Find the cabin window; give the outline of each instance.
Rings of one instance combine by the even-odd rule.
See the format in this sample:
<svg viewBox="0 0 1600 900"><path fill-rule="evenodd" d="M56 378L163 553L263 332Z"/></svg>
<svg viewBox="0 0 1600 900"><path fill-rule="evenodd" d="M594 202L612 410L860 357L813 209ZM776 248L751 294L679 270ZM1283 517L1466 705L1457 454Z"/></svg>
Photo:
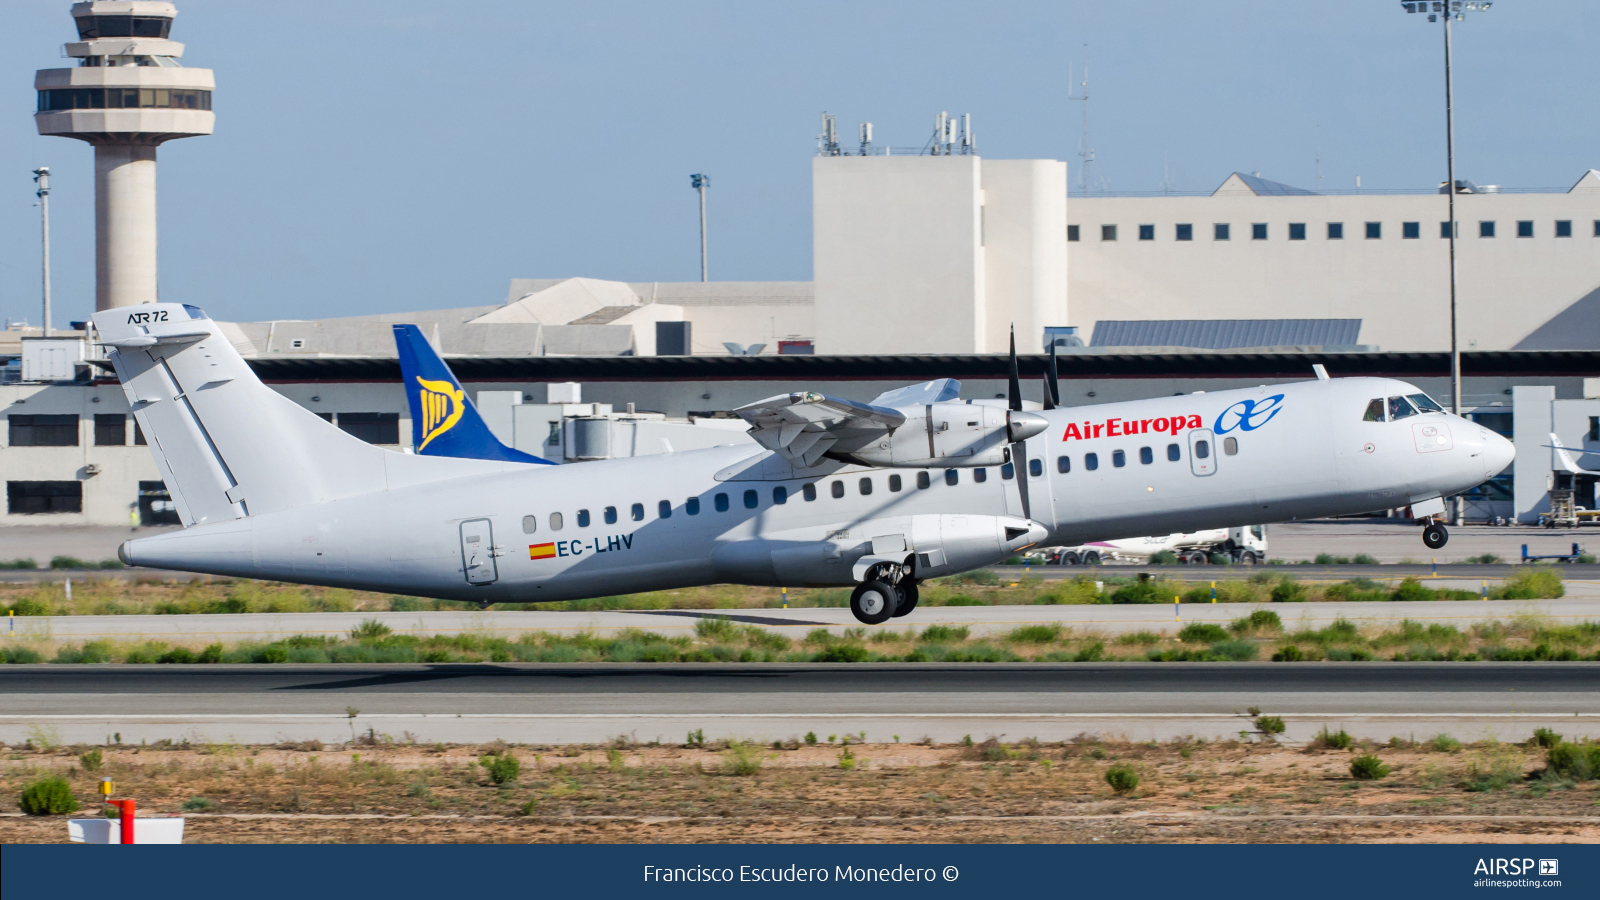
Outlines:
<svg viewBox="0 0 1600 900"><path fill-rule="evenodd" d="M1033 477L1041 477L1043 473L1043 464L1041 459L1035 458L1029 460L1029 474Z"/></svg>
<svg viewBox="0 0 1600 900"><path fill-rule="evenodd" d="M917 474L917 489L928 489L931 484L931 479L930 474L926 471L919 471Z"/></svg>
<svg viewBox="0 0 1600 900"><path fill-rule="evenodd" d="M1015 475L1015 469L1012 463L1006 463L1001 466L1001 475L1003 480L1012 480Z"/></svg>
<svg viewBox="0 0 1600 900"><path fill-rule="evenodd" d="M1363 416L1363 421L1372 422L1381 422L1385 421L1385 417L1384 413L1385 407L1383 398L1377 398L1371 400L1368 405Z"/></svg>
<svg viewBox="0 0 1600 900"><path fill-rule="evenodd" d="M954 486L959 483L959 470L955 469L947 469L945 472L945 480L947 485Z"/></svg>
<svg viewBox="0 0 1600 900"><path fill-rule="evenodd" d="M1139 455L1141 464L1149 465L1153 463L1153 449L1149 447L1142 447L1139 451Z"/></svg>
<svg viewBox="0 0 1600 900"><path fill-rule="evenodd" d="M725 493L717 493L714 497L714 507L717 512L725 512L729 510L729 496Z"/></svg>
<svg viewBox="0 0 1600 900"><path fill-rule="evenodd" d="M1085 468L1090 471L1097 470L1099 462L1097 453L1090 452L1085 454L1084 461Z"/></svg>
<svg viewBox="0 0 1600 900"><path fill-rule="evenodd" d="M1167 457L1169 461L1179 461L1181 458L1181 449L1179 444L1175 443L1170 443L1167 447Z"/></svg>
<svg viewBox="0 0 1600 900"><path fill-rule="evenodd" d="M1057 465L1058 472L1063 473L1069 473L1071 470L1071 465L1070 456L1058 456Z"/></svg>
<svg viewBox="0 0 1600 900"><path fill-rule="evenodd" d="M669 500L663 500L658 502L658 517L662 519L670 518L672 514L672 506Z"/></svg>
<svg viewBox="0 0 1600 900"><path fill-rule="evenodd" d="M607 506L603 512L603 516L605 524L615 524L618 519L618 513L616 507L612 506Z"/></svg>
<svg viewBox="0 0 1600 900"><path fill-rule="evenodd" d="M1419 394L1407 395L1408 400L1420 411L1424 413L1436 412L1441 413L1446 412L1441 406L1424 393L1417 393Z"/></svg>
<svg viewBox="0 0 1600 900"><path fill-rule="evenodd" d="M582 509L577 512L577 525L581 528L586 528L590 526L591 522L590 510Z"/></svg>
<svg viewBox="0 0 1600 900"><path fill-rule="evenodd" d="M759 499L757 491L753 489L749 489L744 492L743 501L745 508L750 509L754 509L758 507Z"/></svg>
<svg viewBox="0 0 1600 900"><path fill-rule="evenodd" d="M1196 458L1203 460L1209 458L1210 454L1209 442L1205 440L1199 440L1194 442L1194 451Z"/></svg>
<svg viewBox="0 0 1600 900"><path fill-rule="evenodd" d="M537 529L537 517L533 515L527 515L522 518L522 529L524 533L529 534L535 533Z"/></svg>
<svg viewBox="0 0 1600 900"><path fill-rule="evenodd" d="M777 486L773 488L772 495L773 503L777 505L786 504L788 495L786 487L781 486Z"/></svg>
<svg viewBox="0 0 1600 900"><path fill-rule="evenodd" d="M633 521L642 521L644 518L644 508L642 503L633 503L630 509L630 516Z"/></svg>
<svg viewBox="0 0 1600 900"><path fill-rule="evenodd" d="M698 515L700 511L700 500L696 497L686 499L685 510L688 515Z"/></svg>
<svg viewBox="0 0 1600 900"><path fill-rule="evenodd" d="M845 497L845 487L840 479L832 482L830 491L833 498L838 499Z"/></svg>
<svg viewBox="0 0 1600 900"><path fill-rule="evenodd" d="M861 495L871 495L873 488L871 477L864 477L859 480L858 488Z"/></svg>
<svg viewBox="0 0 1600 900"><path fill-rule="evenodd" d="M1236 438L1232 437L1225 438L1223 447L1225 455L1232 456L1237 455L1238 451L1238 443Z"/></svg>
<svg viewBox="0 0 1600 900"><path fill-rule="evenodd" d="M804 500L808 502L813 501L817 498L817 491L814 483L808 483L803 486L802 491Z"/></svg>
<svg viewBox="0 0 1600 900"><path fill-rule="evenodd" d="M1123 450L1118 449L1112 452L1112 462L1114 467L1124 467L1126 463L1126 456Z"/></svg>
<svg viewBox="0 0 1600 900"><path fill-rule="evenodd" d="M554 512L549 515L549 526L552 531L558 531L562 530L564 524L563 515L559 512Z"/></svg>
<svg viewBox="0 0 1600 900"><path fill-rule="evenodd" d="M973 478L975 482L982 483L986 481L987 477L987 472L986 468L978 468L973 471Z"/></svg>
<svg viewBox="0 0 1600 900"><path fill-rule="evenodd" d="M891 474L888 479L888 487L891 492L900 492L903 486L902 477L898 474Z"/></svg>
<svg viewBox="0 0 1600 900"><path fill-rule="evenodd" d="M1404 396L1396 396L1388 398L1389 419L1393 421L1416 415L1417 411Z"/></svg>

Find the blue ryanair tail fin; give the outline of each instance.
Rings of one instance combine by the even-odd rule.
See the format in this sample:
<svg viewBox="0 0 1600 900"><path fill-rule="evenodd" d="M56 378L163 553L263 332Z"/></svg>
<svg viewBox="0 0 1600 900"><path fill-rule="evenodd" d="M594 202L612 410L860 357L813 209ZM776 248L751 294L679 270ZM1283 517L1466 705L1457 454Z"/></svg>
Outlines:
<svg viewBox="0 0 1600 900"><path fill-rule="evenodd" d="M412 418L414 452L425 455L519 462L548 465L552 462L506 446L488 428L448 367L427 342L416 325L398 324L393 326L401 370Z"/></svg>

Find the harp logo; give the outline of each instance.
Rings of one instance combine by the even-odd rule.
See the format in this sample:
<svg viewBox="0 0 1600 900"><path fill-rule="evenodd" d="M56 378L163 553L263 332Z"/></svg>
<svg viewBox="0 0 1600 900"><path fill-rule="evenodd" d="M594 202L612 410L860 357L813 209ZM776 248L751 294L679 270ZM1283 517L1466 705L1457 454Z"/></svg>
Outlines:
<svg viewBox="0 0 1600 900"><path fill-rule="evenodd" d="M436 437L448 431L457 424L464 412L464 391L456 387L449 381L424 379L418 376L417 381L420 387L420 399L423 439L416 449L420 452Z"/></svg>

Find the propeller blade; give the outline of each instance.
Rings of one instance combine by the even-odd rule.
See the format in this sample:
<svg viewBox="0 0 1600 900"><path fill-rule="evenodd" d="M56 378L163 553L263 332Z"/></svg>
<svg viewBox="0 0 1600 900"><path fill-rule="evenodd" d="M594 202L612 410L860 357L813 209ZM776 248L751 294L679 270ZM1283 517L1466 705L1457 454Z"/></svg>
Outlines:
<svg viewBox="0 0 1600 900"><path fill-rule="evenodd" d="M1017 441L1011 445L1011 457L1015 473L1024 518L1032 520L1028 478L1028 461L1025 441Z"/></svg>
<svg viewBox="0 0 1600 900"><path fill-rule="evenodd" d="M1014 325L1011 331L1009 361L1009 409L1019 411L1023 410L1020 382L1018 359L1016 349Z"/></svg>
<svg viewBox="0 0 1600 900"><path fill-rule="evenodd" d="M1050 398L1047 402L1047 408L1054 408L1060 405L1060 401L1058 370L1055 344L1053 340L1049 350L1049 355L1047 363L1047 381L1048 393Z"/></svg>

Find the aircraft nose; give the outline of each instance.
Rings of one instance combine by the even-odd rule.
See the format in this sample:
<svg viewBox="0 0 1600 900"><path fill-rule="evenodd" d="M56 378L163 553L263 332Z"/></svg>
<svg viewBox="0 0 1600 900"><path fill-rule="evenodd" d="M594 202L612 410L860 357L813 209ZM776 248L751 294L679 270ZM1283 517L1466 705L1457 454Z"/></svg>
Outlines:
<svg viewBox="0 0 1600 900"><path fill-rule="evenodd" d="M1515 449L1513 443L1500 435L1484 429L1483 450L1484 473L1486 478L1491 478L1501 473L1511 464L1515 457Z"/></svg>

